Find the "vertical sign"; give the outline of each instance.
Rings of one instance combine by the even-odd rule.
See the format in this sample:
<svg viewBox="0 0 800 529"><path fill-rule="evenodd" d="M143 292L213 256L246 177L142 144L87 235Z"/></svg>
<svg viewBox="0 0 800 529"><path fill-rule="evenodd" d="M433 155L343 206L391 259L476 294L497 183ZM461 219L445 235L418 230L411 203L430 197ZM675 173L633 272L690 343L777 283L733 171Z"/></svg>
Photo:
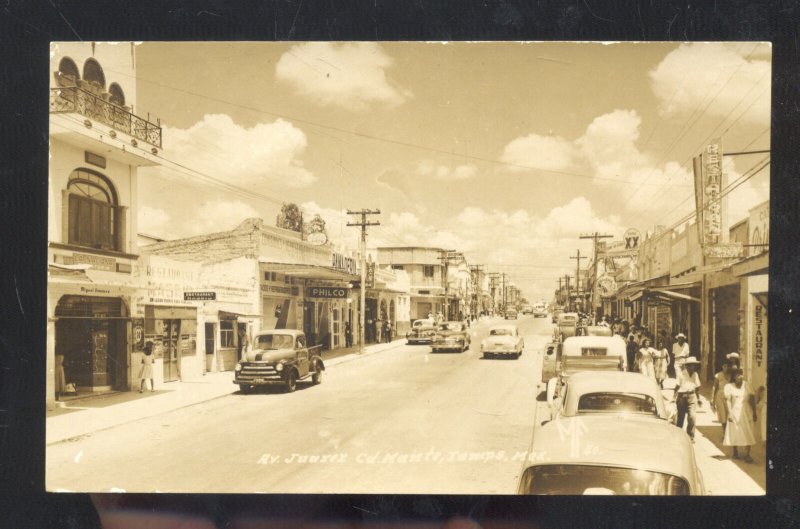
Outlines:
<svg viewBox="0 0 800 529"><path fill-rule="evenodd" d="M721 196L723 182L721 138L706 146L702 156L702 169L703 177L702 181L703 203L703 246L715 245L724 241L723 234L723 210Z"/></svg>
<svg viewBox="0 0 800 529"><path fill-rule="evenodd" d="M756 366L760 368L765 360L767 328L767 321L765 317L765 310L764 306L758 299L754 297L753 341L754 361Z"/></svg>
<svg viewBox="0 0 800 529"><path fill-rule="evenodd" d="M365 264L367 265L366 272L366 284L365 288L370 288L370 289L375 287L375 263L369 262Z"/></svg>

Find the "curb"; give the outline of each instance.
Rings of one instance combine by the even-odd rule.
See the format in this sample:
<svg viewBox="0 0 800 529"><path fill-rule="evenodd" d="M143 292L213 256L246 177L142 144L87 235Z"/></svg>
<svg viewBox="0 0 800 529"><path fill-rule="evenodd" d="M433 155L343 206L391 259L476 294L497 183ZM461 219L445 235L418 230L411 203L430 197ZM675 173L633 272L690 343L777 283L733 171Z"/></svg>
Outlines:
<svg viewBox="0 0 800 529"><path fill-rule="evenodd" d="M329 366L333 366L349 362L360 358L364 358L373 355L386 351L391 350L404 345L405 339L400 340L395 340L387 344L381 344L387 347L374 348L373 350L366 349L364 354L357 353L353 353L339 357L337 357L325 362L326 367Z"/></svg>

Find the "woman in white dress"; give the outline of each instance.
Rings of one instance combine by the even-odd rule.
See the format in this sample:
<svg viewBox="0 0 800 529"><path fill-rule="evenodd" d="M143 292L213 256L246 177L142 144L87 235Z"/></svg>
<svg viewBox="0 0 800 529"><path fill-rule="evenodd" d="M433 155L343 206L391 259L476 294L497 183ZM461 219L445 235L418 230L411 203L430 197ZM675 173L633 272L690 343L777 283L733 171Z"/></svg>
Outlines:
<svg viewBox="0 0 800 529"><path fill-rule="evenodd" d="M153 346L152 342L146 342L144 349L144 356L142 357L141 366L139 374L139 378L141 379L139 393L143 392L146 384L146 380L150 379L151 392L154 392L153 368L154 361L155 359L153 354Z"/></svg>
<svg viewBox="0 0 800 529"><path fill-rule="evenodd" d="M653 358L654 356L654 365L655 377L658 384L663 390L663 381L668 377L669 356L669 352L665 346L663 340L659 341L658 346L654 351Z"/></svg>
<svg viewBox="0 0 800 529"><path fill-rule="evenodd" d="M642 346L639 351L637 362L639 367L639 371L654 380L656 380L654 365L654 354L657 352L651 347L649 338L643 338L641 342Z"/></svg>
<svg viewBox="0 0 800 529"><path fill-rule="evenodd" d="M733 381L724 387L724 392L727 415L727 425L724 436L723 446L733 446L733 459L741 458L748 463L753 463L750 453L750 447L755 444L754 424L757 420L757 412L755 395L750 385L744 381L742 370L734 367L730 371Z"/></svg>

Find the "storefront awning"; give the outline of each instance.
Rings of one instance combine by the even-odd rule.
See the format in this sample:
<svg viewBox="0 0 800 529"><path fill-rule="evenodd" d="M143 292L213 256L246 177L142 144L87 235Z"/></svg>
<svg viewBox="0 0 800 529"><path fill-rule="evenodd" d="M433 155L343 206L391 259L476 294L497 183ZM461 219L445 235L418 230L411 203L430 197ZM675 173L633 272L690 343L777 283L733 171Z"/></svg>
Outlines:
<svg viewBox="0 0 800 529"><path fill-rule="evenodd" d="M329 280L352 281L360 279L359 275L354 274L319 265L296 264L260 262L261 265L265 265L268 271L284 274L291 277L325 280Z"/></svg>
<svg viewBox="0 0 800 529"><path fill-rule="evenodd" d="M768 273L769 263L769 255L768 251L742 260L731 266L731 272L733 276L738 277Z"/></svg>
<svg viewBox="0 0 800 529"><path fill-rule="evenodd" d="M696 302L701 303L700 299L668 289L661 288L657 289L651 288L643 288L629 298L632 302L644 297L649 298L660 298L668 301L679 300Z"/></svg>

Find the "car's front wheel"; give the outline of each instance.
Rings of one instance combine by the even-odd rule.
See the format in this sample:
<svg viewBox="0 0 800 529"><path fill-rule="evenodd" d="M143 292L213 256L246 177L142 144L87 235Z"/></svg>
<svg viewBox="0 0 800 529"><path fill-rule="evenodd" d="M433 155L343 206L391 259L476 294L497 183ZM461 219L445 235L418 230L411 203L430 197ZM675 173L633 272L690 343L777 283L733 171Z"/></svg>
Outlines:
<svg viewBox="0 0 800 529"><path fill-rule="evenodd" d="M287 373L285 377L285 390L290 393L296 391L297 382L296 375L294 370L290 369Z"/></svg>
<svg viewBox="0 0 800 529"><path fill-rule="evenodd" d="M312 384L317 385L321 383L323 374L323 370L321 365L318 361L315 366L315 371L312 376Z"/></svg>

